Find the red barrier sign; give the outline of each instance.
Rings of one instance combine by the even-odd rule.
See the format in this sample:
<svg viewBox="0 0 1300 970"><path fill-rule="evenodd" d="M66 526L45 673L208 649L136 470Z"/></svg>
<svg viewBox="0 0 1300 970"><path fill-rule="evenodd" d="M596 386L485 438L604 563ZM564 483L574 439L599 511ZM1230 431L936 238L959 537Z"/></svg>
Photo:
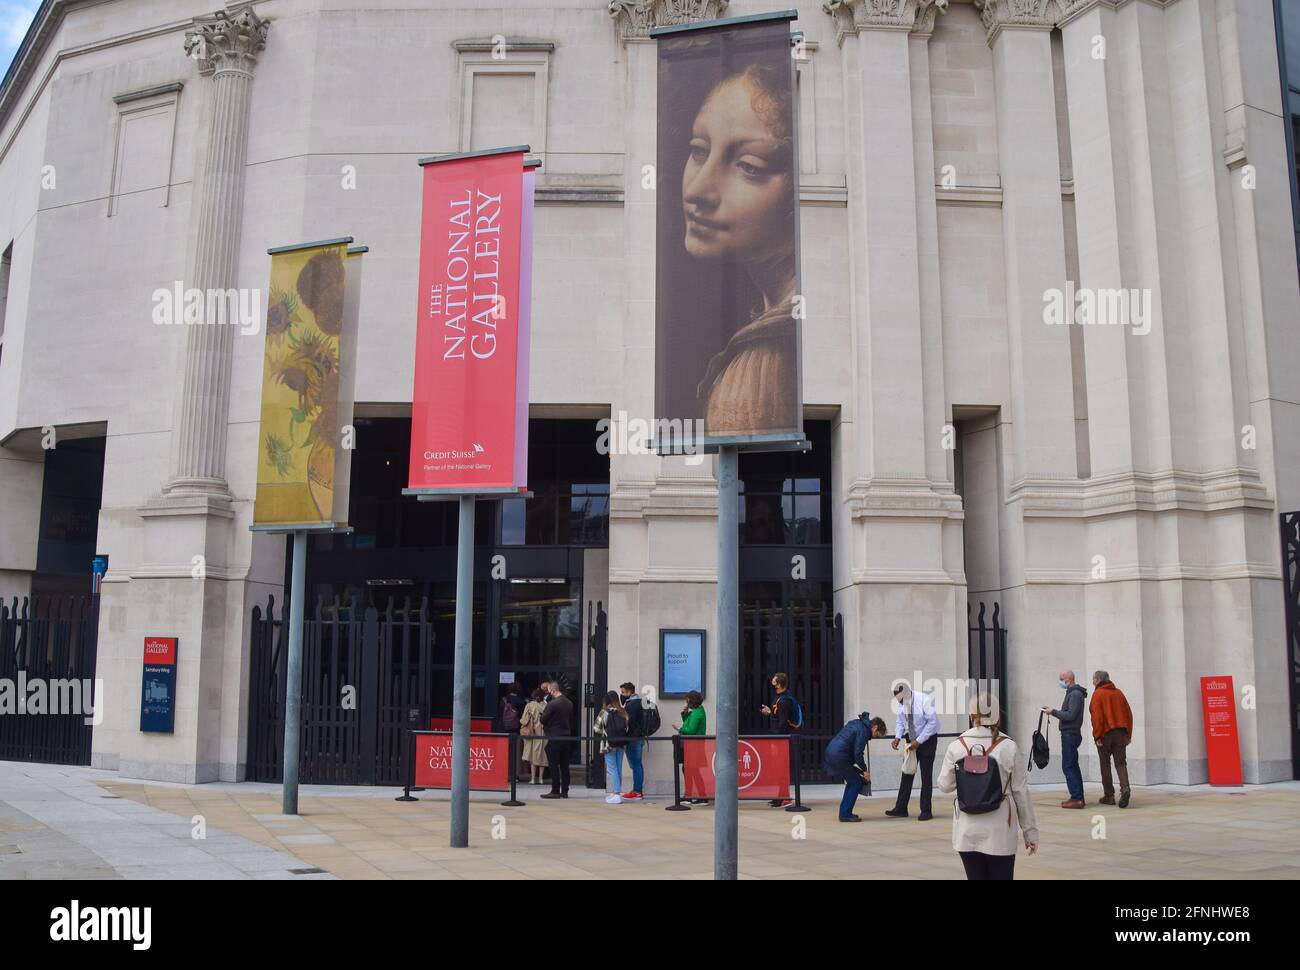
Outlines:
<svg viewBox="0 0 1300 970"><path fill-rule="evenodd" d="M1236 698L1232 677L1204 677L1200 679L1210 785L1241 786L1243 782L1236 713Z"/></svg>
<svg viewBox="0 0 1300 970"><path fill-rule="evenodd" d="M508 791L510 787L509 737L472 735L470 741L470 786L471 790ZM452 735L440 733L415 734L415 759L414 788L447 789L451 788L452 762Z"/></svg>
<svg viewBox="0 0 1300 970"><path fill-rule="evenodd" d="M521 150L431 162L424 167L418 306L409 485L411 489L473 490L477 488L506 489L523 487L526 470L518 466L518 437L527 433L526 410L516 398L528 394L518 371L527 369L526 321L527 301L521 298L521 261L532 256L523 249L526 234L522 214L526 184Z"/></svg>
<svg viewBox="0 0 1300 970"><path fill-rule="evenodd" d="M777 737L740 739L737 765L739 798L767 800L790 797L790 738L782 736ZM716 741L712 739L695 739L684 736L682 743L684 785L683 798L716 798L714 765Z"/></svg>

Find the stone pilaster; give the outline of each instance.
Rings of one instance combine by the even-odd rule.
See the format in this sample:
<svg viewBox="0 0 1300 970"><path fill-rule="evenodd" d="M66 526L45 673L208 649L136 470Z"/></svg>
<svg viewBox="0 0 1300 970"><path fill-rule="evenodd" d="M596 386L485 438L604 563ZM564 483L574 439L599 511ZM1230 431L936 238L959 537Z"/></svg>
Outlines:
<svg viewBox="0 0 1300 970"><path fill-rule="evenodd" d="M197 243L191 285L203 292L235 288L243 205L251 88L257 57L266 45L268 24L246 3L195 21L185 37L185 52L198 62L200 73L212 80L208 151L200 193ZM171 479L164 493L193 492L226 497L225 468L234 327L223 321L207 321L189 328L183 381L178 410Z"/></svg>
<svg viewBox="0 0 1300 970"><path fill-rule="evenodd" d="M836 575L837 605L846 619L846 702L877 711L889 703L888 685L903 655L927 676L956 674L957 620L965 614L959 539L961 506L930 453L929 444L942 435L941 410L925 404L934 392L935 367L927 367L926 332L934 330L939 310L937 282L921 264L936 251L932 126L928 120L928 101L917 90L928 83L925 41L943 0L827 0L822 10L834 19L841 57L844 90L854 388L840 425L840 476L852 526L835 540L846 547L847 575Z"/></svg>
<svg viewBox="0 0 1300 970"><path fill-rule="evenodd" d="M609 15L614 18L620 38L624 43L630 40L648 39L650 29L714 19L723 16L729 4L729 0L610 0L608 7Z"/></svg>

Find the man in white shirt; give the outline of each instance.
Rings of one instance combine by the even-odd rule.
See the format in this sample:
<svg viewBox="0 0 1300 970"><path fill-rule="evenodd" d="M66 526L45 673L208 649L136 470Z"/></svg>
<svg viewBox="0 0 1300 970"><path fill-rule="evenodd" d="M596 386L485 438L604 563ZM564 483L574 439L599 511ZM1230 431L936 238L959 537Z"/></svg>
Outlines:
<svg viewBox="0 0 1300 970"><path fill-rule="evenodd" d="M906 682L896 686L894 691L897 707L895 738L891 745L896 751L905 738L908 747L916 752L918 763L917 773L921 779L919 820L924 821L932 819L932 771L937 749L939 721L932 695L921 691L913 691ZM915 775L902 774L895 808L884 812L888 817L907 817L909 800Z"/></svg>

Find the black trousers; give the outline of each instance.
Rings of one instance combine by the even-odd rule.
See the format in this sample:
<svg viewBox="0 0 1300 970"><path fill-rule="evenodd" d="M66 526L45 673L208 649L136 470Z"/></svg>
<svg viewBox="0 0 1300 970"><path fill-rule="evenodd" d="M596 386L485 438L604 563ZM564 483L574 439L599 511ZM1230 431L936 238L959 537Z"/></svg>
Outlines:
<svg viewBox="0 0 1300 970"><path fill-rule="evenodd" d="M932 804L932 771L937 749L938 736L936 735L917 747L918 769L916 775L902 775L895 810L906 811L914 780L918 775L921 780L920 801L920 812L924 815L931 814Z"/></svg>
<svg viewBox="0 0 1300 970"><path fill-rule="evenodd" d="M963 863L968 880L996 880L1007 881L1013 879L1015 855L1003 856L970 851L963 851L959 853Z"/></svg>
<svg viewBox="0 0 1300 970"><path fill-rule="evenodd" d="M551 779L551 792L567 794L570 786L570 741L551 741L547 740L546 745L547 759L549 763Z"/></svg>

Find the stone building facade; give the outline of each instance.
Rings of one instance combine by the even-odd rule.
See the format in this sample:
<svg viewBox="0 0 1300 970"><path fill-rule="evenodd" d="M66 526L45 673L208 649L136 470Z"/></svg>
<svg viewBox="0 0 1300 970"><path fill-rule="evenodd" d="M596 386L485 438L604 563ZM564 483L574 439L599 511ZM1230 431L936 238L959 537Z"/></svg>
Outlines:
<svg viewBox="0 0 1300 970"><path fill-rule="evenodd" d="M895 677L967 677L967 603L996 600L1010 632L1008 711L1025 734L1039 704L1058 702L1057 670L1106 668L1130 698L1138 722L1129 758L1136 783L1198 783L1207 777L1198 678L1229 673L1245 694L1238 713L1247 782L1292 778L1292 670L1285 647L1278 514L1300 508L1300 312L1291 181L1272 8L1252 0L801 0L798 21L805 417L828 426L830 597L844 624L843 713L884 712ZM210 10L213 0L46 0L0 91L0 243L6 247L0 350L0 595L32 593L38 570L47 440L103 439L102 493L93 540L110 561L101 592L98 655L106 702L92 761L134 778L240 780L246 771L250 610L284 585L284 541L251 532L262 341L233 327L158 326L151 299L157 288L266 288L268 247L350 234L367 246L358 365L358 415L388 418L410 412L420 156L526 142L539 159L531 411L538 420L653 415L655 197L644 176L655 157L655 25L764 12L756 0L255 0ZM615 453L609 460L607 546L586 552L582 598L607 604L611 680L656 683L660 629L714 627L716 488L712 462ZM137 731L142 637L161 633L181 639L177 733L162 738ZM1125 322L1048 323L1044 311L1078 293L1129 312Z"/></svg>

